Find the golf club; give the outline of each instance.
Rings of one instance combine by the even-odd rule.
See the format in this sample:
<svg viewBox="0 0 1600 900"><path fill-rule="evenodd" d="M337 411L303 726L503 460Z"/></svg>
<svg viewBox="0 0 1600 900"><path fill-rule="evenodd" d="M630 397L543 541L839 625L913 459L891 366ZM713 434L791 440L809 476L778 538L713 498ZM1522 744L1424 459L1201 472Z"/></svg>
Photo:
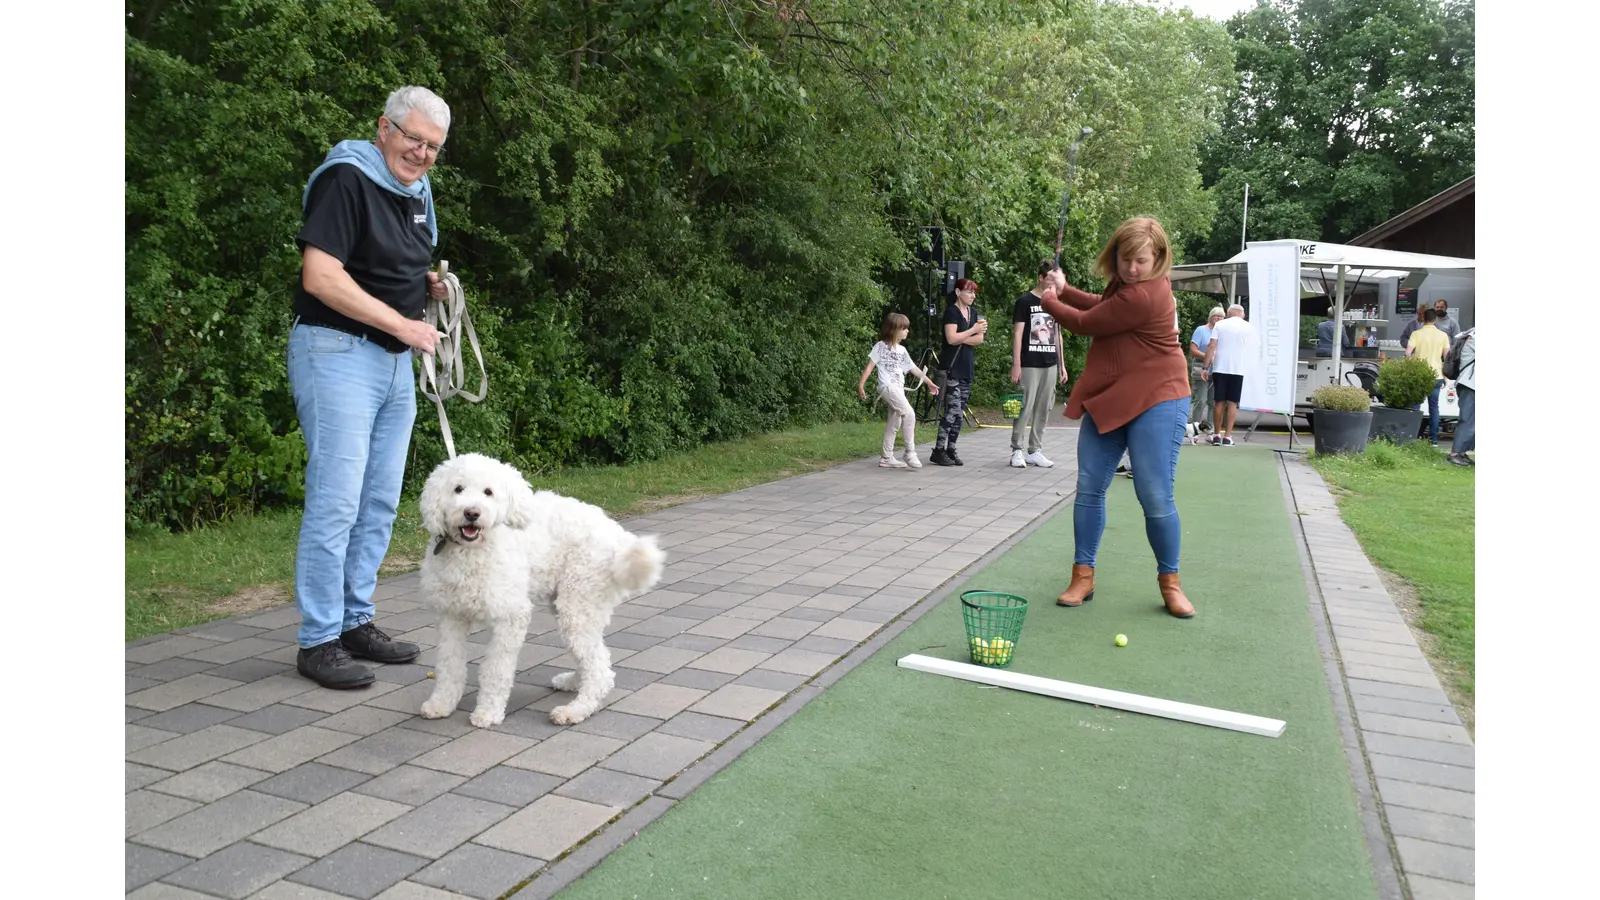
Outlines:
<svg viewBox="0 0 1600 900"><path fill-rule="evenodd" d="M1073 178L1075 172L1076 158L1083 139L1092 133L1094 129L1085 125L1081 130L1077 140L1069 147L1066 185L1063 197L1054 257L1055 266L1060 266L1065 223L1070 209L1070 201Z"/></svg>

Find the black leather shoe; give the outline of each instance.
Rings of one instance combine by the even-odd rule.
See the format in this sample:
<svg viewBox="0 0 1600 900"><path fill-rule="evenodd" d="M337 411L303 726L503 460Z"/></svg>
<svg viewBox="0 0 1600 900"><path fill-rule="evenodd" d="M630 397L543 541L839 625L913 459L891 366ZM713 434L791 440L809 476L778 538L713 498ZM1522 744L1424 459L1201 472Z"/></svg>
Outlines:
<svg viewBox="0 0 1600 900"><path fill-rule="evenodd" d="M340 635L340 643L353 657L391 664L412 662L420 655L420 647L413 643L393 640L370 620Z"/></svg>
<svg viewBox="0 0 1600 900"><path fill-rule="evenodd" d="M949 447L946 451L945 457L947 461L946 465L964 466L964 462L959 457L954 447Z"/></svg>
<svg viewBox="0 0 1600 900"><path fill-rule="evenodd" d="M371 670L354 662L340 640L333 640L308 649L302 648L297 655L297 669L302 675L326 688L345 689L364 687L374 683L375 677Z"/></svg>
<svg viewBox="0 0 1600 900"><path fill-rule="evenodd" d="M930 464L943 466L949 464L946 459L945 449L936 447L931 454L929 460Z"/></svg>

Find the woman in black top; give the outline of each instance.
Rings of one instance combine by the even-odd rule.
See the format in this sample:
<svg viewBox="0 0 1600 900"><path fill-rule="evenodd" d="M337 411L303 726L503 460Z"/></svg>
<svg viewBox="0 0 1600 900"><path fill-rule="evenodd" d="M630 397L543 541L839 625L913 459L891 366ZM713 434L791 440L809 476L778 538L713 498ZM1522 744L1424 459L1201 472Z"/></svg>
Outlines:
<svg viewBox="0 0 1600 900"><path fill-rule="evenodd" d="M941 418L938 423L935 447L930 459L933 464L947 466L965 465L956 452L956 442L960 432L964 408L969 398L973 376L973 348L984 341L988 323L972 309L977 290L977 283L963 277L956 282L955 299L946 309L942 326L944 346L940 359L945 362L947 374L943 390L944 399Z"/></svg>

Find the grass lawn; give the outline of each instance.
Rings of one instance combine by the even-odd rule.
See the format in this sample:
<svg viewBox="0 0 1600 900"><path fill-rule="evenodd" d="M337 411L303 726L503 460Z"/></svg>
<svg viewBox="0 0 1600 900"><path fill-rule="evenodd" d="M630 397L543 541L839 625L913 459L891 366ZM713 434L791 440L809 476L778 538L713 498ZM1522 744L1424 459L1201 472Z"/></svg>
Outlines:
<svg viewBox="0 0 1600 900"><path fill-rule="evenodd" d="M138 535L125 540L125 640L130 640L289 601L300 516L298 508L247 516L181 534ZM681 455L634 465L570 469L535 479L535 488L553 490L600 506L614 516L623 517L733 491L876 454L884 430L882 422L828 424L767 434L745 440L709 445ZM401 574L419 568L426 536L419 523L415 496L405 497L381 575ZM918 425L918 442L932 440L935 426L931 422Z"/></svg>
<svg viewBox="0 0 1600 900"><path fill-rule="evenodd" d="M1474 695L1475 597L1474 561L1475 471L1446 463L1442 454L1421 442L1402 447L1376 442L1361 455L1311 457L1311 462L1333 488L1343 517L1372 561L1414 588L1421 608L1420 625L1434 639L1422 647L1458 694L1470 705Z"/></svg>

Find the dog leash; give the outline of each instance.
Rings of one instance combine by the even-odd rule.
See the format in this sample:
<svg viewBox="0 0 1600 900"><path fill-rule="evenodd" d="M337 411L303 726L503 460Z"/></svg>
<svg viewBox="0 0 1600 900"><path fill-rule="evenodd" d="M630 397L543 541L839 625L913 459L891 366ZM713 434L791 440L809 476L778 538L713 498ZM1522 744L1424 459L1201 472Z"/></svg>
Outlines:
<svg viewBox="0 0 1600 900"><path fill-rule="evenodd" d="M481 402L487 394L487 376L479 343L466 308L463 289L457 276L448 270L448 262L440 260L440 279L447 289L447 298L441 301L429 295L424 312L424 321L442 333L434 354L423 354L419 383L420 392L435 404L448 457L452 459L456 456L452 434L443 403L445 399L460 396L474 403ZM463 332L473 351L480 373L480 385L476 395L463 388L465 372L462 339Z"/></svg>

